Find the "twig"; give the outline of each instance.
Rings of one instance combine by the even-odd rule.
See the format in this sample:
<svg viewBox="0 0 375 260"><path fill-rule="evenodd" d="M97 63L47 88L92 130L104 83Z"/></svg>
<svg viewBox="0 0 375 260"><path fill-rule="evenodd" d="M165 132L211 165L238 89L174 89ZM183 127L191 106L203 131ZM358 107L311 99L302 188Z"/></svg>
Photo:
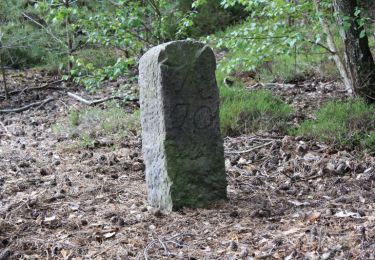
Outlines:
<svg viewBox="0 0 375 260"><path fill-rule="evenodd" d="M164 254L168 256L171 254L171 253L168 248L166 244L164 243L162 239L158 238L159 243L163 246L164 250Z"/></svg>
<svg viewBox="0 0 375 260"><path fill-rule="evenodd" d="M253 37L249 37L237 36L232 35L228 36L225 36L221 38L226 38L230 39L235 38L239 38L249 40L258 40L275 39L287 38L290 36L267 36Z"/></svg>
<svg viewBox="0 0 375 260"><path fill-rule="evenodd" d="M336 52L330 49L330 48L319 42L317 42L310 40L306 40L307 42L312 44L315 45L316 45L324 49L329 53L333 55L337 54L336 53Z"/></svg>
<svg viewBox="0 0 375 260"><path fill-rule="evenodd" d="M253 147L249 149L240 151L227 151L224 153L229 154L236 154L247 153L255 150L269 145L273 143L275 141L271 141L266 143L265 143L261 145Z"/></svg>
<svg viewBox="0 0 375 260"><path fill-rule="evenodd" d="M264 87L264 84L260 82L257 82L257 83L247 87L247 88L251 89L255 88L259 86Z"/></svg>
<svg viewBox="0 0 375 260"><path fill-rule="evenodd" d="M159 242L162 246L164 248L165 254L169 256L172 255L173 255L169 250L166 245L166 243L172 243L180 245L180 244L172 240L179 237L192 236L192 234L186 233L182 233L173 236L169 238L161 238L155 239L145 247L144 252L144 258L147 260L149 259L148 252L148 251L151 247Z"/></svg>
<svg viewBox="0 0 375 260"><path fill-rule="evenodd" d="M69 92L67 92L68 96L69 96L87 105L91 106L95 105L111 100L116 99L130 101L138 101L138 99L135 99L123 96L113 96L105 98L94 100L88 100L81 97L73 93Z"/></svg>
<svg viewBox="0 0 375 260"><path fill-rule="evenodd" d="M5 131L7 136L12 136L6 127L3 123L4 122L0 121L0 125L4 128Z"/></svg>
<svg viewBox="0 0 375 260"><path fill-rule="evenodd" d="M54 39L61 44L65 44L62 40L57 37L46 27L40 23L29 16L25 13L22 13L23 16L32 22L39 26L43 29Z"/></svg>
<svg viewBox="0 0 375 260"><path fill-rule="evenodd" d="M38 108L45 105L46 104L54 100L54 98L49 98L42 101L33 103L32 103L22 107L13 109L6 109L0 110L0 113L13 113L11 112L17 113L25 111L33 107L35 107L37 106Z"/></svg>
<svg viewBox="0 0 375 260"><path fill-rule="evenodd" d="M278 83L265 83L264 86L267 87L277 86L286 87L291 87L291 88L296 86L296 84L292 84Z"/></svg>

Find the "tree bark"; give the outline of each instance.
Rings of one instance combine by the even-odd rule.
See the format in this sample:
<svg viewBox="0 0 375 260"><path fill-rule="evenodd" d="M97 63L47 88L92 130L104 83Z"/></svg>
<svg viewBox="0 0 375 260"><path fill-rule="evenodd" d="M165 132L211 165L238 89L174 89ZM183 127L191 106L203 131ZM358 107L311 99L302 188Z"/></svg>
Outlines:
<svg viewBox="0 0 375 260"><path fill-rule="evenodd" d="M68 73L70 74L71 71L73 67L73 63L71 59L73 54L73 43L72 34L70 30L71 20L70 14L68 14L68 16L65 21L65 25L67 33L67 40L68 58ZM71 3L70 0L65 0L64 3L64 4L67 9L69 8Z"/></svg>
<svg viewBox="0 0 375 260"><path fill-rule="evenodd" d="M367 35L360 34L365 28L359 24L361 14L355 15L357 7L359 6L359 0L334 0L334 8L338 15L338 21L341 26L340 33L344 43L345 55L345 63L352 81L354 94L365 98L369 102L375 102L375 63L369 47ZM344 28L344 21L349 23L349 28Z"/></svg>
<svg viewBox="0 0 375 260"><path fill-rule="evenodd" d="M348 69L345 65L345 63L343 59L338 50L337 46L335 42L334 37L330 28L327 21L321 16L319 16L319 20L324 32L327 35L327 39L328 49L332 56L336 66L341 76L346 90L349 94L353 94L353 87L352 80L349 74ZM314 0L315 8L318 13L321 13L320 2L319 0Z"/></svg>
<svg viewBox="0 0 375 260"><path fill-rule="evenodd" d="M4 87L5 99L9 99L9 93L7 85L6 77L6 73L4 65L2 63L1 68L2 74Z"/></svg>
<svg viewBox="0 0 375 260"><path fill-rule="evenodd" d="M4 86L4 90L5 98L8 99L9 99L9 91L7 86L6 75L5 65L3 59L3 55L0 51L0 64L3 82ZM1 52L2 45L0 42L0 50Z"/></svg>

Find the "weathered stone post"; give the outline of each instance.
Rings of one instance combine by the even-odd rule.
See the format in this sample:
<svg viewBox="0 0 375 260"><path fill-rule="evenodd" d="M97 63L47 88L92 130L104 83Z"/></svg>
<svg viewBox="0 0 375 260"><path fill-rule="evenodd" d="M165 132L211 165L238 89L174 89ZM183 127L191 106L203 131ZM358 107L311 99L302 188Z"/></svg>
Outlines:
<svg viewBox="0 0 375 260"><path fill-rule="evenodd" d="M166 43L150 49L140 60L139 71L142 135L142 147L146 169L146 177L149 203L153 206L168 211L175 210L185 206L190 207L204 207L215 201L226 198L226 180L224 164L223 145L219 125L219 94L215 76L216 62L213 52L208 46L196 41L185 40Z"/></svg>

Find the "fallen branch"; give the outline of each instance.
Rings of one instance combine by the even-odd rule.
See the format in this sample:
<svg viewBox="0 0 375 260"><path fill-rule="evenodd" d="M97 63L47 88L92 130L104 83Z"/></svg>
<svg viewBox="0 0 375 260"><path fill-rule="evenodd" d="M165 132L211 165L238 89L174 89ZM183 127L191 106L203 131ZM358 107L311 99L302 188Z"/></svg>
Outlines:
<svg viewBox="0 0 375 260"><path fill-rule="evenodd" d="M236 154L247 153L255 150L269 145L273 143L275 141L272 141L265 143L261 145L253 147L249 149L240 151L225 151L226 154Z"/></svg>
<svg viewBox="0 0 375 260"><path fill-rule="evenodd" d="M25 92L34 91L49 89L60 90L64 90L64 88L59 87L55 86L51 86L62 82L65 80L58 80L53 82L47 83L39 87L35 87L29 88L27 87L21 90L16 90L9 92L10 97L11 96L17 94L21 94ZM1 95L0 96L1 99L5 99L5 96Z"/></svg>
<svg viewBox="0 0 375 260"><path fill-rule="evenodd" d="M65 80L58 80L56 81L50 82L38 87L26 88L25 88L21 90L16 90L9 92L10 95L14 95L20 93L28 92L29 91L49 89L63 90L63 88L54 86L51 86L62 82Z"/></svg>
<svg viewBox="0 0 375 260"><path fill-rule="evenodd" d="M94 100L88 100L81 97L73 93L69 92L67 92L68 96L69 96L87 105L92 106L102 103L107 101L116 99L120 100L131 101L138 101L138 99L126 97L127 96L113 96L105 98Z"/></svg>
<svg viewBox="0 0 375 260"><path fill-rule="evenodd" d="M42 101L33 103L32 103L22 107L13 109L4 109L0 110L0 113L13 113L11 112L17 113L25 111L33 107L35 107L37 106L38 108L43 106L48 103L54 100L54 98L49 98Z"/></svg>

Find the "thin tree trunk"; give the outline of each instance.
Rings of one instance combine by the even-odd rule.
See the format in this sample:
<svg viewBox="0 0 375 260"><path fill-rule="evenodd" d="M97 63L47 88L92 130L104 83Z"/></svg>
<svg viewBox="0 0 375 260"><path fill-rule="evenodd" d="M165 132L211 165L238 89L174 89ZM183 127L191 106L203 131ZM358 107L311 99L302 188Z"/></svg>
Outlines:
<svg viewBox="0 0 375 260"><path fill-rule="evenodd" d="M0 62L2 77L3 82L4 86L4 91L6 100L7 99L9 99L9 91L7 85L6 77L6 73L5 66L3 62L3 56L0 52ZM0 50L1 48L1 43L0 45Z"/></svg>
<svg viewBox="0 0 375 260"><path fill-rule="evenodd" d="M73 52L73 41L71 32L69 27L71 23L71 21L70 14L69 14L65 21L65 25L67 33L67 39L68 57L68 73L70 73L73 67L73 63L71 59ZM70 6L70 0L65 0L64 3L66 8L68 9Z"/></svg>
<svg viewBox="0 0 375 260"><path fill-rule="evenodd" d="M346 67L342 57L340 55L332 33L327 22L325 21L323 17L320 16L319 19L320 22L324 31L327 36L327 44L329 48L329 50L332 55L337 68L338 69L343 81L346 91L350 94L354 93L353 92L353 86L351 78L348 71L348 68ZM314 0L315 8L318 14L321 12L320 4L320 0Z"/></svg>
<svg viewBox="0 0 375 260"><path fill-rule="evenodd" d="M360 14L354 15L360 2L357 0L334 0L334 6L335 10L338 14L338 22L340 23L341 27L340 33L344 43L345 53L345 62L352 80L353 88L354 93L365 98L369 102L375 102L375 64L368 43L368 38L366 34L361 33L365 28L359 24L360 18L361 20ZM346 22L350 22L350 28L343 28L343 21L344 17Z"/></svg>

